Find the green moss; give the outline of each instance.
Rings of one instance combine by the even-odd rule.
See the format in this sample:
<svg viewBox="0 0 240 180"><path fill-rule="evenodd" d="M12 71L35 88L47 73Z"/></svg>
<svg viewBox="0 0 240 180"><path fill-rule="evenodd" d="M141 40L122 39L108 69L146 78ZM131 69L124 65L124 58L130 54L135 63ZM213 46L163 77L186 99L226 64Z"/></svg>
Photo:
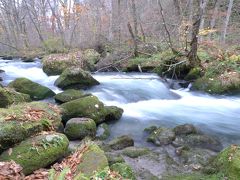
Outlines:
<svg viewBox="0 0 240 180"><path fill-rule="evenodd" d="M35 100L39 100L44 99L50 97L52 97L56 94L53 91L48 88L43 86L28 79L24 78L18 78L9 84L9 87L13 88L17 91L22 93L30 95L31 99Z"/></svg>
<svg viewBox="0 0 240 180"><path fill-rule="evenodd" d="M44 130L46 131L53 128L57 130L61 124L61 118L58 111L57 113L55 109L53 109L49 104L42 102L34 102L30 103L24 103L10 106L8 109L0 109L0 120L1 124L0 129L0 138L1 150L7 149L17 143L18 143L26 138L38 133ZM34 119L30 117L26 116L32 109L41 112L41 117L38 119ZM7 121L5 120L9 118L11 118Z"/></svg>
<svg viewBox="0 0 240 180"><path fill-rule="evenodd" d="M69 120L67 123L64 131L67 136L70 140L77 140L77 139L81 140L88 136L94 138L96 134L96 122L95 124L94 120L87 118L76 118Z"/></svg>
<svg viewBox="0 0 240 180"><path fill-rule="evenodd" d="M140 156L142 156L147 154L151 151L147 148L141 148L131 147L127 147L129 148L125 148L122 153L122 154L132 158L136 158Z"/></svg>
<svg viewBox="0 0 240 180"><path fill-rule="evenodd" d="M213 161L212 164L218 171L224 173L224 175L228 177L229 180L233 180L238 179L240 178L240 147L236 145L234 145L225 149L220 153L218 155Z"/></svg>
<svg viewBox="0 0 240 180"><path fill-rule="evenodd" d="M30 97L29 95L17 92L14 90L10 88L1 88L0 86L0 100L1 98L0 104L0 108L5 108L12 104L17 104L23 102L27 102L31 101Z"/></svg>
<svg viewBox="0 0 240 180"><path fill-rule="evenodd" d="M185 80L195 80L199 78L203 75L203 72L201 68L195 68L191 69L189 73L186 75Z"/></svg>
<svg viewBox="0 0 240 180"><path fill-rule="evenodd" d="M85 65L87 69L92 70L96 69L95 68L95 64L99 61L101 55L96 51L93 49L88 49L84 51L83 54L83 58L85 61L86 65Z"/></svg>
<svg viewBox="0 0 240 180"><path fill-rule="evenodd" d="M134 142L132 138L128 136L124 135L125 136L121 136L114 139L109 142L108 141L108 146L112 149L116 150L120 150L125 148L127 147L134 146Z"/></svg>
<svg viewBox="0 0 240 180"><path fill-rule="evenodd" d="M97 85L100 83L92 77L90 73L87 72L80 68L69 68L65 70L64 71L60 76L55 82L54 84L59 87L64 89L75 88L87 88L92 86Z"/></svg>
<svg viewBox="0 0 240 180"><path fill-rule="evenodd" d="M121 155L119 154L112 153L108 152L109 153L105 153L108 160L108 162L110 166L116 163L121 163L125 162L125 161Z"/></svg>
<svg viewBox="0 0 240 180"><path fill-rule="evenodd" d="M98 172L104 170L107 166L108 168L108 162L106 157L104 153L97 145L93 144L91 145L90 145L87 151L83 154L81 163L78 165L77 170L77 174L82 173L88 177L90 177L96 173L94 172Z"/></svg>
<svg viewBox="0 0 240 180"><path fill-rule="evenodd" d="M110 167L112 171L118 172L121 176L125 179L135 180L136 178L134 173L131 167L128 165L124 163L117 163L115 164L114 164Z"/></svg>
<svg viewBox="0 0 240 180"><path fill-rule="evenodd" d="M88 96L82 98L65 103L61 105L63 111L62 115L63 114L62 118L65 122L70 119L76 117L85 117L93 119L97 124L98 124L104 121L105 112L103 103L99 101L99 99L95 96Z"/></svg>
<svg viewBox="0 0 240 180"><path fill-rule="evenodd" d="M56 133L53 134L37 136L26 140L22 142L18 145L13 148L12 147L12 152L6 151L1 154L0 159L2 161L8 161L12 160L23 167L23 172L26 176L27 175L31 173L35 170L46 167L60 158L66 153L69 142L65 135Z"/></svg>
<svg viewBox="0 0 240 180"><path fill-rule="evenodd" d="M115 106L105 106L105 121L109 121L118 120L122 117L123 111L124 110L120 108Z"/></svg>
<svg viewBox="0 0 240 180"><path fill-rule="evenodd" d="M67 90L54 96L54 97L56 101L57 102L64 103L74 100L90 95L91 94L85 94L83 91L79 90L70 89L68 90Z"/></svg>

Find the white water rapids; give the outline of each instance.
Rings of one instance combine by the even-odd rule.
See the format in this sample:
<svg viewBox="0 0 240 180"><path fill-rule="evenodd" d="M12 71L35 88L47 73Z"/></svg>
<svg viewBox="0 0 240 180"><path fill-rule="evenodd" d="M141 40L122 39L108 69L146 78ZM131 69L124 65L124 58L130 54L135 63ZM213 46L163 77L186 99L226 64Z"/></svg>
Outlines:
<svg viewBox="0 0 240 180"><path fill-rule="evenodd" d="M111 123L111 132L112 136L116 136L128 134L134 137L136 143L143 143L145 139L143 129L152 125L173 127L179 124L190 123L195 125L204 132L218 137L226 145L234 143L240 143L240 96L214 96L198 92L192 92L187 89L171 90L156 74L142 74L138 73L134 74L116 73L102 73L93 75L101 84L90 89L88 91L99 97L106 105L113 105L118 106L124 109L123 117L119 121ZM0 69L4 70L3 78L4 80L3 84L6 85L17 77L25 77L50 88L57 93L62 91L54 86L54 82L58 76L48 76L42 71L40 62L26 63L16 60L12 61L0 60Z"/></svg>

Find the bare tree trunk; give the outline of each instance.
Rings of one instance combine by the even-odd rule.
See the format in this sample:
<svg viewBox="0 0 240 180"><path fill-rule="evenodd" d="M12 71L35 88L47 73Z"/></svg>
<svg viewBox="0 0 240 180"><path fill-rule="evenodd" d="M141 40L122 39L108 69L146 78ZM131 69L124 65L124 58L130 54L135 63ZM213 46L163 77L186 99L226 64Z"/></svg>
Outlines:
<svg viewBox="0 0 240 180"><path fill-rule="evenodd" d="M206 7L207 5L209 0L202 0L201 5L202 16L200 24L200 30L204 29L205 17L204 17L206 13ZM202 35L199 39L199 40L201 43L203 39Z"/></svg>
<svg viewBox="0 0 240 180"><path fill-rule="evenodd" d="M191 48L190 51L187 56L189 60L191 68L192 67L197 67L201 66L201 62L197 55L198 45L198 37L201 21L203 13L203 10L201 6L201 4L198 0L197 6L198 6L196 10L197 11L193 19L194 21L192 29L192 39L190 44Z"/></svg>
<svg viewBox="0 0 240 180"><path fill-rule="evenodd" d="M158 0L159 9L163 22L164 27L167 34L168 42L169 46L174 54L177 52L174 48L173 45L170 33L167 27L165 19L162 5L160 1L161 0Z"/></svg>
<svg viewBox="0 0 240 180"><path fill-rule="evenodd" d="M214 7L214 11L211 19L210 26L210 30L213 30L215 26L216 22L217 14L218 16L218 11L220 4L220 0L216 0ZM212 34L210 33L208 37L209 39L210 41L211 39Z"/></svg>
<svg viewBox="0 0 240 180"><path fill-rule="evenodd" d="M138 35L138 23L137 18L138 20L137 16L136 5L135 0L131 0L132 2L132 14L133 18L134 30L135 37L139 36Z"/></svg>
<svg viewBox="0 0 240 180"><path fill-rule="evenodd" d="M133 41L134 49L134 51L133 52L135 57L139 56L138 55L138 49L137 40L136 36L135 36L130 23L128 21L128 24L127 24L129 32Z"/></svg>
<svg viewBox="0 0 240 180"><path fill-rule="evenodd" d="M222 33L221 38L222 43L225 43L227 32L227 30L230 18L232 12L233 2L235 0L229 0L228 8L227 13L227 14L224 24Z"/></svg>

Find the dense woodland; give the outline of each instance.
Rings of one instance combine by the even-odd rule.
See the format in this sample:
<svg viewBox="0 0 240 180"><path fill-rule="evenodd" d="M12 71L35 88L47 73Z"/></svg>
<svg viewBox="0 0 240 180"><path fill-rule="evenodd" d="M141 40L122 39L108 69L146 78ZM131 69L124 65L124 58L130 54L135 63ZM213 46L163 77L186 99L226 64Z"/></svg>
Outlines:
<svg viewBox="0 0 240 180"><path fill-rule="evenodd" d="M171 46L171 48L182 49L188 48L189 44L192 40L193 30L199 31L199 39L200 43L214 43L222 46L230 44L235 45L239 44L238 36L240 23L239 19L240 15L240 5L238 0L204 0L200 1L190 0L99 0L39 0L1 0L0 5L1 20L0 21L0 35L1 51L11 51L32 50L36 48L41 48L51 51L63 51L70 48L87 48L106 43L111 43L117 48L122 48L133 45L134 41L148 43L162 47L167 46Z"/></svg>

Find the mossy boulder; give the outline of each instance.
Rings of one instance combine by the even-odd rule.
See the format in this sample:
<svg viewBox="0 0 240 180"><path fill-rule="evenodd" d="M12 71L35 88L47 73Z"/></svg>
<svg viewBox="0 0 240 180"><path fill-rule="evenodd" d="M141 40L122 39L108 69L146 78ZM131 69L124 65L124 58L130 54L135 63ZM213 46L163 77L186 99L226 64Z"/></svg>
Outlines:
<svg viewBox="0 0 240 180"><path fill-rule="evenodd" d="M97 139L102 140L106 140L110 135L110 131L109 126L105 123L100 124L97 128L97 134L96 135Z"/></svg>
<svg viewBox="0 0 240 180"><path fill-rule="evenodd" d="M152 132L147 139L148 142L151 142L158 146L171 144L174 140L175 140L176 136L173 130L168 128L158 128L158 129Z"/></svg>
<svg viewBox="0 0 240 180"><path fill-rule="evenodd" d="M197 129L191 124L185 124L177 126L172 130L174 131L176 135L182 135L195 134L197 133Z"/></svg>
<svg viewBox="0 0 240 180"><path fill-rule="evenodd" d="M46 87L32 81L26 78L18 78L9 84L9 87L13 88L17 91L21 93L27 94L30 95L31 99L36 100L41 100L46 98L53 97L55 94L52 90Z"/></svg>
<svg viewBox="0 0 240 180"><path fill-rule="evenodd" d="M58 108L52 105L42 102L34 102L30 103L25 103L11 106L7 109L0 109L0 124L1 122L0 131L0 152L7 149L7 148L11 147L15 144L20 142L25 139L42 131L57 130L62 126L61 119Z"/></svg>
<svg viewBox="0 0 240 180"><path fill-rule="evenodd" d="M97 145L93 144L89 146L87 151L83 153L81 160L81 162L77 167L76 175L77 174L83 174L88 177L91 177L96 172L98 172L104 170L107 166L108 168L108 161L103 151Z"/></svg>
<svg viewBox="0 0 240 180"><path fill-rule="evenodd" d="M114 139L109 142L108 141L108 145L111 149L116 150L121 150L127 147L134 146L134 140L130 137L126 135L122 136L121 136Z"/></svg>
<svg viewBox="0 0 240 180"><path fill-rule="evenodd" d="M218 154L216 158L213 160L212 165L218 171L224 173L224 175L230 180L240 179L240 146L238 145L233 145L229 147L228 147Z"/></svg>
<svg viewBox="0 0 240 180"><path fill-rule="evenodd" d="M62 109L62 118L65 122L70 119L72 118L79 117L85 117L93 119L97 124L98 124L104 121L105 115L105 111L103 103L99 101L99 99L95 96L88 96L82 98L65 103L60 106Z"/></svg>
<svg viewBox="0 0 240 180"><path fill-rule="evenodd" d="M45 56L42 61L43 67L43 71L48 75L59 75L66 69L72 67L82 67L82 63L81 59L78 59L75 54L52 54L48 56Z"/></svg>
<svg viewBox="0 0 240 180"><path fill-rule="evenodd" d="M81 140L85 138L86 137L90 137L94 138L96 134L96 125L95 121L89 118L72 118L74 119L70 119L66 124L66 128L65 126L64 132L70 140Z"/></svg>
<svg viewBox="0 0 240 180"><path fill-rule="evenodd" d="M105 121L111 121L118 120L122 117L123 111L124 110L120 108L115 106L105 106Z"/></svg>
<svg viewBox="0 0 240 180"><path fill-rule="evenodd" d="M122 153L122 154L131 158L136 158L147 154L151 151L147 148L142 148L132 147L128 147L124 149Z"/></svg>
<svg viewBox="0 0 240 180"><path fill-rule="evenodd" d="M158 127L156 126L151 126L146 128L145 127L144 132L145 132L150 134L154 131L158 129Z"/></svg>
<svg viewBox="0 0 240 180"><path fill-rule="evenodd" d="M88 49L84 51L83 52L83 58L85 63L85 67L89 70L92 71L96 69L95 66L96 64L99 60L101 55L96 51L93 49Z"/></svg>
<svg viewBox="0 0 240 180"><path fill-rule="evenodd" d="M13 89L9 88L1 88L0 86L0 100L1 98L0 104L0 108L5 108L9 106L9 105L16 104L24 102L28 102L32 100L31 99L29 95L17 92Z"/></svg>
<svg viewBox="0 0 240 180"><path fill-rule="evenodd" d="M84 89L88 88L92 86L99 85L99 82L92 77L90 73L87 72L80 68L69 68L65 70L55 82L54 84L60 88L65 89L75 88L79 89L83 88Z"/></svg>
<svg viewBox="0 0 240 180"><path fill-rule="evenodd" d="M78 90L71 89L67 90L54 96L56 102L60 103L64 103L74 100L90 95L91 94L85 94L83 91L79 90Z"/></svg>
<svg viewBox="0 0 240 180"><path fill-rule="evenodd" d="M131 167L128 165L124 163L115 163L117 164L113 164L110 168L111 170L116 172L120 174L124 179L135 180L136 178L134 173Z"/></svg>
<svg viewBox="0 0 240 180"><path fill-rule="evenodd" d="M60 158L64 156L67 150L69 142L66 136L62 134L56 133L51 133L53 134L44 135L40 135L26 140L21 142L19 145L17 145L10 150L3 152L0 156L0 161L10 161L12 160L23 167L23 173L26 175L30 174L34 171L48 166L53 163Z"/></svg>
<svg viewBox="0 0 240 180"><path fill-rule="evenodd" d="M193 84L192 89L197 90L203 91L207 92L211 94L230 94L239 93L240 91L240 73L238 73L234 72L236 73L235 76L233 72L233 74L225 73L222 75L211 78L205 77L205 76L201 78L196 80Z"/></svg>
<svg viewBox="0 0 240 180"><path fill-rule="evenodd" d="M175 139L174 144L175 145L180 146L184 146L195 147L207 149L218 152L222 150L223 147L219 140L213 137L207 136L209 135L197 134L188 134L190 135L179 136Z"/></svg>
<svg viewBox="0 0 240 180"><path fill-rule="evenodd" d="M105 154L108 160L108 162L110 166L116 163L121 163L125 162L124 157L123 159L122 155L115 153L110 152L106 152Z"/></svg>

